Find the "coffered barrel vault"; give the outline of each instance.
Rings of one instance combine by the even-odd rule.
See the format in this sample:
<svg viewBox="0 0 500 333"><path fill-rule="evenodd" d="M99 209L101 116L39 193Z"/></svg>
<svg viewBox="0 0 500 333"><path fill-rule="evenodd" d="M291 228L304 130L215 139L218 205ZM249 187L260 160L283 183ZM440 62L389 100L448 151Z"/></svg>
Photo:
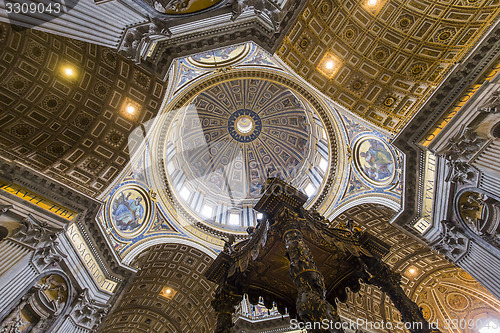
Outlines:
<svg viewBox="0 0 500 333"><path fill-rule="evenodd" d="M314 0L309 2L284 40L277 53L293 70L321 91L353 112L391 132L398 132L445 78L448 72L475 44L497 18L500 10L497 0L461 1L410 1L380 0L373 6L369 6L367 1ZM325 59L334 59L335 67L325 68Z"/></svg>
<svg viewBox="0 0 500 333"><path fill-rule="evenodd" d="M476 333L485 324L499 322L500 198L496 154L499 150L500 2L496 0L349 1L331 0L178 0L67 0L64 14L7 15L5 1L0 4L0 250L0 329L36 332L212 332L216 324L215 312L231 307L237 309L235 331L289 330L290 312L281 317L282 305L269 303L269 294L291 287L285 246L277 246L260 255L279 259L277 265L260 266L253 252L240 252L271 219L253 209L267 176L278 177L298 190L309 215L319 227L307 245L312 253L307 262L333 284L325 291L342 320L400 323L402 319L390 290L352 280L351 289L334 283L336 251L319 251L323 239L336 229L349 237L364 232L384 243L381 260L393 271L392 280L400 280L403 293L423 310L414 314L433 323L463 319L477 326L465 329L440 328L441 332ZM243 297L225 294L203 276L208 266L225 255L244 258L234 272L256 267L255 279L272 281L272 288ZM388 332L382 329L358 327L363 333ZM305 228L287 238L290 244Z"/></svg>
<svg viewBox="0 0 500 333"><path fill-rule="evenodd" d="M165 89L165 84L108 48L53 35L37 30L26 30L16 31L16 27L1 23L0 28L0 49L3 55L0 61L0 98L0 145L3 155L23 162L87 194L96 195L106 187L126 164L129 158L128 136L135 126L154 117L159 110ZM131 114L126 107L133 107L135 111Z"/></svg>

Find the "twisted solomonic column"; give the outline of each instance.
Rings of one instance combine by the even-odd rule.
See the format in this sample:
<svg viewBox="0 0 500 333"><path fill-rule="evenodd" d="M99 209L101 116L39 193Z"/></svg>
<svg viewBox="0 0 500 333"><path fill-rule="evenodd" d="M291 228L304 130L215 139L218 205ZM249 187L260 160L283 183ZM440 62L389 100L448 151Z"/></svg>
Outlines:
<svg viewBox="0 0 500 333"><path fill-rule="evenodd" d="M325 299L326 289L323 276L315 264L310 250L303 240L303 236L300 230L300 226L298 214L285 207L278 219L281 225L285 227L282 237L286 250L286 255L290 261L289 272L298 292L296 303L297 313L302 321L318 326L320 325L314 323L328 323L328 328L320 327L310 330L310 332L344 332L340 325L340 318L335 308Z"/></svg>
<svg viewBox="0 0 500 333"><path fill-rule="evenodd" d="M243 297L242 295L237 295L230 292L219 286L216 292L214 300L211 301L211 305L215 311L217 316L217 320L216 327L213 333L230 333L233 326L232 317L235 311L235 307L242 301Z"/></svg>
<svg viewBox="0 0 500 333"><path fill-rule="evenodd" d="M381 261L379 258L362 255L360 259L365 269L372 277L363 280L368 283L379 287L391 300L400 313L402 318L402 321L406 323L413 323L412 328L408 330L412 333L439 333L439 329L434 329L427 321L424 317L422 312L416 303L411 300L405 293L400 284L401 276L397 273L393 272L388 265Z"/></svg>

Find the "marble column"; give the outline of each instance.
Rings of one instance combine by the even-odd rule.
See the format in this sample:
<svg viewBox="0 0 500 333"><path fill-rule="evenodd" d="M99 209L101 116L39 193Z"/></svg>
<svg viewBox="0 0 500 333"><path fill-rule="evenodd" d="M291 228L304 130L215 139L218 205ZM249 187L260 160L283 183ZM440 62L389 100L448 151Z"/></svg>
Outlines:
<svg viewBox="0 0 500 333"><path fill-rule="evenodd" d="M8 238L1 242L0 243L0 253L2 253L2 257L0 261L0 318L5 315L4 311L8 309L10 304L20 295L35 278L37 273L34 268L30 265L30 261L33 250L11 239Z"/></svg>
<svg viewBox="0 0 500 333"><path fill-rule="evenodd" d="M468 251L465 255L455 262L456 265L462 268L472 276L498 298L500 298L500 276L497 269L500 267L500 260L497 256L493 255L482 246L474 241L470 241Z"/></svg>

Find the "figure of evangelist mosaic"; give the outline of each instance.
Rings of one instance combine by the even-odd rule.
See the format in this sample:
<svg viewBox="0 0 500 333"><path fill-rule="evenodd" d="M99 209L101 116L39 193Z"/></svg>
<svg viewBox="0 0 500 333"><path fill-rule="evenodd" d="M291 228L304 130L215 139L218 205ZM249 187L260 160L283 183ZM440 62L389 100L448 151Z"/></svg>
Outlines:
<svg viewBox="0 0 500 333"><path fill-rule="evenodd" d="M358 163L361 170L368 179L378 183L384 183L390 181L394 175L395 165L393 156L387 147L381 140L370 138L362 141L358 147Z"/></svg>
<svg viewBox="0 0 500 333"><path fill-rule="evenodd" d="M144 201L142 194L135 190L124 190L117 195L113 201L112 206L112 217L116 228L123 232L132 232L141 226L144 221L145 209L143 205Z"/></svg>

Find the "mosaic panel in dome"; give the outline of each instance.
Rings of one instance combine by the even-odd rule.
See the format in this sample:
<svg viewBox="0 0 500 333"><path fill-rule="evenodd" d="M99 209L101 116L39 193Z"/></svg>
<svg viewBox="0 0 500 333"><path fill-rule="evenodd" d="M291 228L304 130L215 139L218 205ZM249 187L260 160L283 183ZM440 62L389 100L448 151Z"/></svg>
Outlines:
<svg viewBox="0 0 500 333"><path fill-rule="evenodd" d="M104 199L105 204L96 219L107 232L109 241L117 252L123 258L137 246L152 239L162 237L181 237L185 236L176 229L174 223L157 203L159 193L147 182L147 174L150 170L143 155L148 155L147 147L142 155L138 156L133 162L128 165L120 180L110 191Z"/></svg>
<svg viewBox="0 0 500 333"><path fill-rule="evenodd" d="M142 188L135 186L126 186L115 193L111 200L109 216L115 230L124 237L129 238L140 233L145 228L152 212L151 200L147 194Z"/></svg>
<svg viewBox="0 0 500 333"><path fill-rule="evenodd" d="M165 84L108 48L28 29L16 31L9 25L0 23L0 149L5 157L22 162L84 193L95 196L103 191L126 165L129 159L128 136L137 125L150 119L158 112L165 90ZM127 112L128 105L135 108L133 113Z"/></svg>
<svg viewBox="0 0 500 333"><path fill-rule="evenodd" d="M392 153L384 142L375 137L368 137L360 140L357 142L354 152L354 158L355 164L363 176L371 182L377 184L387 184L394 178L396 165L395 159Z"/></svg>
<svg viewBox="0 0 500 333"><path fill-rule="evenodd" d="M297 21L284 39L277 53L279 57L297 73L322 92L354 113L391 132L398 132L443 80L448 70L470 50L478 39L498 17L500 7L497 0L472 1L416 1L378 0L373 8L363 1L315 0L307 3Z"/></svg>

